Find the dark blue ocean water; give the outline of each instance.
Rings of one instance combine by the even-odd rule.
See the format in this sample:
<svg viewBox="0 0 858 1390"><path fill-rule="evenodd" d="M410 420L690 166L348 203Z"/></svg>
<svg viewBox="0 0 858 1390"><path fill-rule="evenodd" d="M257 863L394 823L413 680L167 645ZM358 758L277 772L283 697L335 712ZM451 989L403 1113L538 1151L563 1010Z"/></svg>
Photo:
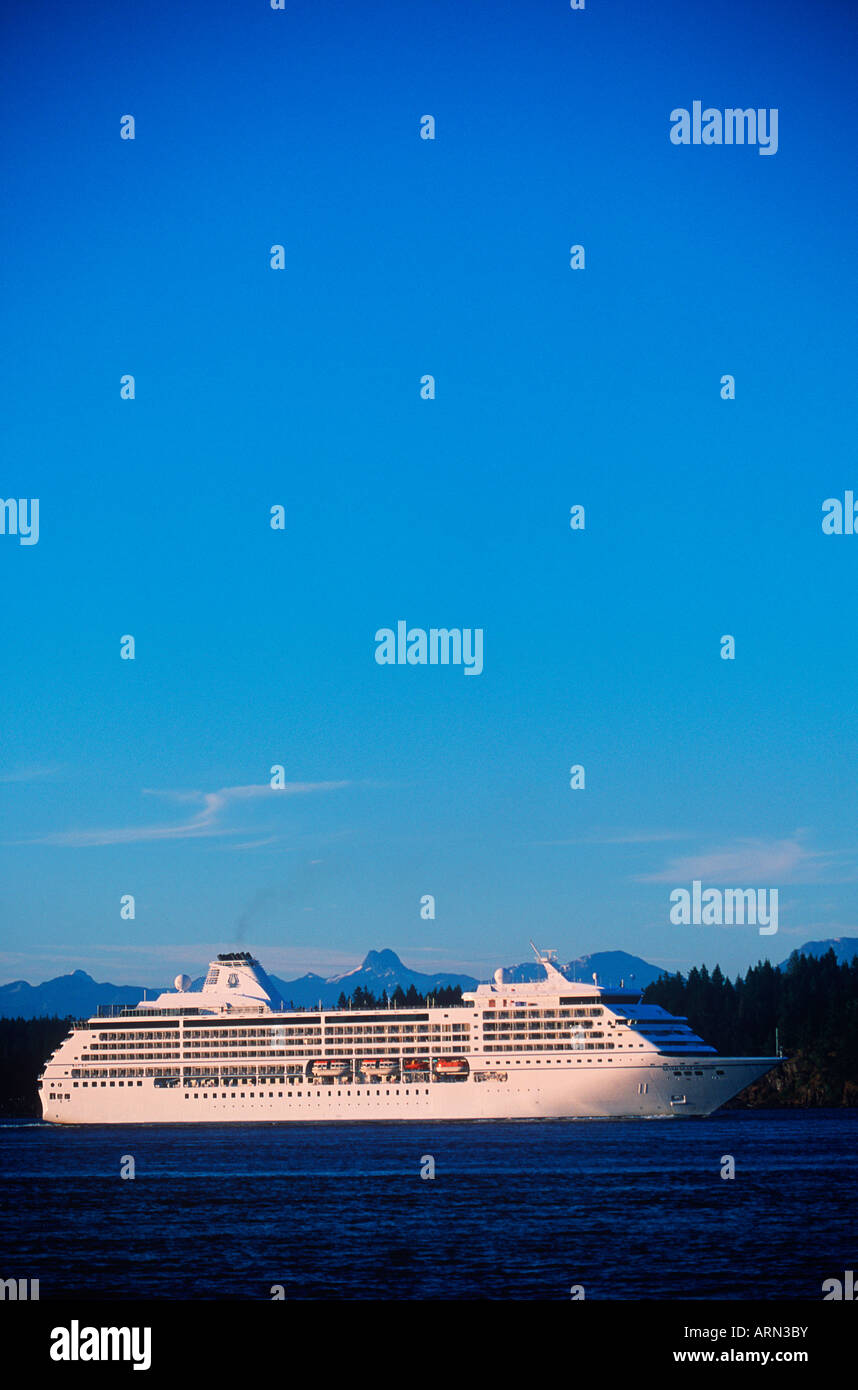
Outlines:
<svg viewBox="0 0 858 1390"><path fill-rule="evenodd" d="M53 1127L34 1122L0 1122L0 1170L4 1208L0 1278L39 1278L41 1297L269 1299L272 1284L284 1285L286 1299L568 1299L571 1285L583 1285L588 1299L821 1298L821 1281L858 1267L858 1111L728 1111L700 1121L440 1123L252 1126ZM135 1180L119 1178L123 1154L135 1159ZM722 1155L735 1158L735 1180L721 1178ZM421 1158L435 1160L435 1180L420 1178Z"/></svg>

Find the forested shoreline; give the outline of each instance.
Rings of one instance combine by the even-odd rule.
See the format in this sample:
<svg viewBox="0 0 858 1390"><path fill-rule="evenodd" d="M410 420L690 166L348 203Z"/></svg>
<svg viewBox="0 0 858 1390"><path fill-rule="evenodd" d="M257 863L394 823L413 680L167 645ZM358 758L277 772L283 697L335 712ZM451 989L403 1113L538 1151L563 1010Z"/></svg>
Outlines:
<svg viewBox="0 0 858 1390"><path fill-rule="evenodd" d="M775 1056L777 1044L786 1061L729 1103L729 1108L800 1106L858 1107L858 956L848 964L838 962L833 950L818 958L794 954L783 968L762 962L731 982L716 966L710 974L705 967L692 969L686 977L665 975L645 989L643 998L677 1015L686 1016L693 1030L725 1056Z"/></svg>
<svg viewBox="0 0 858 1390"><path fill-rule="evenodd" d="M37 1117L41 1115L37 1086L37 1080L46 1060L71 1030L72 1019L53 1016L30 1019L18 1018L0 1018L0 1116L7 1118Z"/></svg>
<svg viewBox="0 0 858 1390"><path fill-rule="evenodd" d="M660 1005L673 1014L686 1017L694 1031L725 1056L776 1056L776 1042L787 1060L728 1104L730 1108L789 1107L858 1107L858 956L850 964L838 963L833 950L818 958L794 955L783 968L762 962L731 982L717 965L710 974L705 966L692 969L687 976L666 974L644 989L643 1001ZM71 1018L0 1019L0 1117L36 1117L41 1114L36 1083L45 1061L72 1028ZM462 1001L458 985L423 997L412 986L405 993L398 986L389 1000L385 992L380 998L359 987L348 1000L343 994L338 1007L453 1007Z"/></svg>

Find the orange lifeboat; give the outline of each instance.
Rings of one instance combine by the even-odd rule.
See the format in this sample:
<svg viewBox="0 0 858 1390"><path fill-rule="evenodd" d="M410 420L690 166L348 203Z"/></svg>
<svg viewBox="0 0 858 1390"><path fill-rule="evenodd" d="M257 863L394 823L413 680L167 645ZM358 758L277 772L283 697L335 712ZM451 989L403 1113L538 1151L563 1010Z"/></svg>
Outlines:
<svg viewBox="0 0 858 1390"><path fill-rule="evenodd" d="M428 1059L406 1059L403 1064L404 1071L425 1071L429 1069L429 1063Z"/></svg>
<svg viewBox="0 0 858 1390"><path fill-rule="evenodd" d="M437 1073L448 1075L464 1075L468 1073L469 1067L468 1062L462 1058L450 1058L448 1059L437 1059L435 1063L435 1069Z"/></svg>

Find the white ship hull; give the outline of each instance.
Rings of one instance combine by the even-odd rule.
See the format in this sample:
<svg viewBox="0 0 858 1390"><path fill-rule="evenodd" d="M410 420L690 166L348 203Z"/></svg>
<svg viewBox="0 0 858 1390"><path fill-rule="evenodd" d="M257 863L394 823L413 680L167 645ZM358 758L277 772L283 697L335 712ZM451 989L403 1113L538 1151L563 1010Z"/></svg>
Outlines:
<svg viewBox="0 0 858 1390"><path fill-rule="evenodd" d="M211 962L203 988L192 995L188 976L177 977L176 990L130 1008L107 1011L77 1025L48 1060L39 1082L44 1119L59 1124L120 1124L638 1118L707 1116L778 1063L778 1058L721 1058L682 1020L640 1000L639 992L570 982L546 958L539 957L545 980L507 983L499 970L493 984L481 984L452 1004L283 1011L274 1007L273 988L259 963L246 953L228 953Z"/></svg>
<svg viewBox="0 0 858 1390"><path fill-rule="evenodd" d="M462 1080L355 1083L297 1081L294 1085L275 1084L242 1089L179 1085L171 1089L156 1088L152 1080L120 1086L118 1082L72 1090L67 1080L52 1082L50 1063L46 1071L42 1096L44 1120L62 1124L124 1124L454 1120L667 1118L707 1116L780 1062L779 1058L661 1057L651 1060L557 1062L533 1058L500 1069L494 1059L470 1058L472 1069L500 1072L507 1080Z"/></svg>

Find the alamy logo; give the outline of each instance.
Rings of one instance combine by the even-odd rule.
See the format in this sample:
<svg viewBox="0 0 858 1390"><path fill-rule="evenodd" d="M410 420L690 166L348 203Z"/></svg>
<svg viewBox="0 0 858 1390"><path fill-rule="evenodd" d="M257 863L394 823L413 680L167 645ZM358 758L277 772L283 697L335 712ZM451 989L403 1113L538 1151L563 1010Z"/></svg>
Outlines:
<svg viewBox="0 0 858 1390"><path fill-rule="evenodd" d="M822 1290L824 1294L824 1301L856 1301L856 1287L853 1270L846 1270L842 1281L837 1278L830 1278L825 1280L822 1285Z"/></svg>
<svg viewBox="0 0 858 1390"><path fill-rule="evenodd" d="M78 1319L73 1319L69 1327L54 1327L51 1332L50 1358L55 1361L132 1361L134 1370L148 1370L151 1365L151 1328L108 1327L80 1326Z"/></svg>
<svg viewBox="0 0 858 1390"><path fill-rule="evenodd" d="M0 535L18 536L20 545L36 545L39 539L39 499L12 499L0 499Z"/></svg>
<svg viewBox="0 0 858 1390"><path fill-rule="evenodd" d="M417 665L462 665L466 675L480 674L483 669L483 629L436 629L408 628L405 620L399 620L396 629L379 629L375 635L376 644L375 659L378 664Z"/></svg>
<svg viewBox="0 0 858 1390"><path fill-rule="evenodd" d="M9 1278L10 1279L0 1279L0 1300L27 1301L35 1301L39 1299L39 1280L33 1280Z"/></svg>
<svg viewBox="0 0 858 1390"><path fill-rule="evenodd" d="M778 148L778 108L727 108L723 110L716 108L702 108L702 101L694 100L690 111L685 108L676 108L670 114L670 141L676 145L726 145L741 144L757 145L759 155L774 155Z"/></svg>
<svg viewBox="0 0 858 1390"><path fill-rule="evenodd" d="M822 505L824 516L821 524L823 533L839 535L845 534L850 535L858 533L856 522L858 518L858 505L855 501L853 490L845 490L843 503L839 498L830 498L825 500Z"/></svg>
<svg viewBox="0 0 858 1390"><path fill-rule="evenodd" d="M670 895L670 922L676 925L729 925L738 924L759 925L759 935L775 934L778 929L778 889L709 889L702 891L702 881L693 880L691 892L686 889L674 889ZM769 898L768 915L766 911L766 893Z"/></svg>

